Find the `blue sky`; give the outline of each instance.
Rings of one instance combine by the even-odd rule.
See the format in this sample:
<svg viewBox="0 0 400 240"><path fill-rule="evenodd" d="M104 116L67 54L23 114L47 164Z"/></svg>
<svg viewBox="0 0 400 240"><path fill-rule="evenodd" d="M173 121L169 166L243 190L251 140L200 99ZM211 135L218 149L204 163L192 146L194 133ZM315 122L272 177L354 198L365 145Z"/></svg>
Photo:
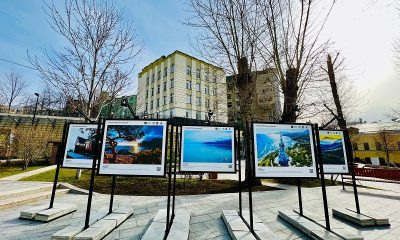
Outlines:
<svg viewBox="0 0 400 240"><path fill-rule="evenodd" d="M204 143L205 142L213 142L227 140L231 140L232 136L232 131L220 130L222 131L208 130L188 130L184 132L185 141L192 142Z"/></svg>
<svg viewBox="0 0 400 240"><path fill-rule="evenodd" d="M393 42L399 36L400 11L396 9L396 0L384 0L378 1L372 0L358 1L338 0L321 35L321 39L329 39L335 43L335 48L340 49L346 60L349 78L353 81L364 97L358 112L352 117L356 119L360 117L368 121L387 119L386 114L394 107L400 104L400 97L397 90L400 89L399 72L396 71L394 63ZM116 0L117 8L123 8L125 20L132 21L140 39L145 42L145 47L131 76L133 82L137 82L137 74L141 68L163 55L167 55L175 50L180 50L193 55L197 55L191 50L189 40L194 38L197 34L196 30L181 23L190 16L186 11L185 0L164 1L156 0ZM42 49L59 48L63 46L63 41L50 27L47 22L41 6L42 0L0 0L0 58L27 65L26 56L26 50L33 54L40 54ZM17 66L0 60L0 78L12 68L21 72L30 85L27 95L34 98L33 92L38 91L43 87L38 75L32 70ZM64 1L60 0L57 4L62 5ZM133 89L126 93L133 94ZM322 1L327 4L332 1Z"/></svg>
<svg viewBox="0 0 400 240"><path fill-rule="evenodd" d="M163 126L142 126L142 130L144 134L144 136L140 139L136 140L140 143L144 141L149 141L155 138L162 138L163 134ZM118 136L116 131L114 129L110 129L107 131L107 135L112 138L116 137ZM117 142L123 142L128 144L130 142L127 142L123 139L116 139ZM110 124L109 129L111 126Z"/></svg>

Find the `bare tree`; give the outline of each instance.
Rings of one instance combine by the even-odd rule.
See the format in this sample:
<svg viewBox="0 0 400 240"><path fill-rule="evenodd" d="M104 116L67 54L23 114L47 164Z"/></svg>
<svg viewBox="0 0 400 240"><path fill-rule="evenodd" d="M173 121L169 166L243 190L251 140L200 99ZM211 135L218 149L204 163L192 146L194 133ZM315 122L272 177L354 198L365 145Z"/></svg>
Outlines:
<svg viewBox="0 0 400 240"><path fill-rule="evenodd" d="M397 150L396 147L397 147L396 142L396 137L394 133L385 129L382 129L377 132L377 137L376 135L375 140L376 144L380 145L380 147L377 146L377 150L380 150L384 152L386 160L387 166L389 167L391 163L390 160L390 153Z"/></svg>
<svg viewBox="0 0 400 240"><path fill-rule="evenodd" d="M133 61L142 50L142 45L139 41L130 23L124 24L121 11L116 10L113 2L100 2L93 0L66 0L63 8L57 8L54 2L45 2L44 9L48 17L50 26L68 43L62 50L53 49L43 51L42 57L28 55L29 61L39 72L41 77L47 84L63 93L66 99L71 102L80 102L82 111L89 117L95 117L102 105L126 89L130 84L129 76L132 71L134 65Z"/></svg>
<svg viewBox="0 0 400 240"><path fill-rule="evenodd" d="M302 0L298 1L284 0L267 0L265 1L260 1L262 15L260 19L265 25L266 30L260 38L261 40L258 45L260 53L266 66L271 68L275 68L277 78L279 81L283 96L283 105L282 122L295 122L298 117L306 112L309 105L313 104L307 96L313 84L312 83L315 78L315 71L321 59L321 55L328 45L328 41L320 41L320 34L324 27L327 19L336 1L332 1L327 9L321 9L321 0Z"/></svg>
<svg viewBox="0 0 400 240"><path fill-rule="evenodd" d="M21 74L12 70L9 72L11 73L5 74L4 80L0 81L0 94L2 101L3 101L7 104L8 110L10 113L12 105L16 99L18 97L22 94L27 85Z"/></svg>

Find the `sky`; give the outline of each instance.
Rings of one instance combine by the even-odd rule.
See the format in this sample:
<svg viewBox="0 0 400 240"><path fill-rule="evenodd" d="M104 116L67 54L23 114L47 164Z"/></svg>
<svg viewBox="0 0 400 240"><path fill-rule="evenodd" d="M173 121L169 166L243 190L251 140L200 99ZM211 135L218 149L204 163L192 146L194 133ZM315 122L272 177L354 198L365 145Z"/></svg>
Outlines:
<svg viewBox="0 0 400 240"><path fill-rule="evenodd" d="M400 88L399 73L395 68L394 62L393 43L395 38L400 36L397 32L400 28L400 11L396 10L395 0L337 0L334 8L321 35L321 39L333 41L335 49L339 49L346 60L349 78L364 98L358 112L351 116L356 119L361 118L367 121L387 120L387 113L395 106L400 104L400 96L397 92ZM34 98L33 92L40 92L43 87L40 78L34 70L6 62L10 61L20 64L29 66L27 59L27 51L33 55L40 55L43 49L62 48L65 43L50 27L43 12L41 0L28 1L24 0L1 0L0 6L0 79L12 69L20 72L29 84L25 98ZM161 56L169 54L177 50L196 56L195 52L190 48L190 42L197 34L196 30L182 23L190 16L183 0L170 1L150 0L117 0L116 4L117 8L122 9L125 20L132 22L138 36L144 43L144 49L136 63L134 71L131 76L133 81L137 82L137 74L142 68ZM324 4L329 4L330 0L323 0ZM64 1L57 1L57 5L62 5ZM132 94L136 90L132 89L128 94Z"/></svg>

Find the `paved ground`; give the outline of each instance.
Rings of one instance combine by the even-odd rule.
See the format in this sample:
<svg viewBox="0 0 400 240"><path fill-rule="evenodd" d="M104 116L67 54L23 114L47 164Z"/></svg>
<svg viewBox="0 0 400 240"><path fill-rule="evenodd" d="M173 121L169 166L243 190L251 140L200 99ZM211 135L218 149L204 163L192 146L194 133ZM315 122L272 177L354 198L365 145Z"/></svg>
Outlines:
<svg viewBox="0 0 400 240"><path fill-rule="evenodd" d="M231 193L227 194L177 196L177 208L187 208L192 214L189 239L231 239L221 218L221 211L225 209L237 209L238 203L238 194ZM84 223L87 195L66 194L56 199L56 203L74 203L79 207L77 212L49 223L42 223L18 219L19 213L26 206L0 211L0 239L49 239L52 234L72 223L79 222ZM362 229L331 218L332 225L341 227L362 235L367 239L400 239L400 192L388 191L360 188L360 203L362 211L374 211L389 217L391 223L391 227L375 227ZM285 190L255 193L253 195L255 214L259 216L270 229L283 239L307 239L307 238L277 217L278 210L292 209L298 206L296 189L290 188L289 190ZM115 197L115 206L132 206L135 210L134 215L104 239L139 239L144 233L158 209L166 207L166 197L120 196ZM353 195L350 188L343 192L339 186L328 187L328 198L330 207L354 207ZM323 214L320 188L303 189L304 209L319 215ZM92 208L93 212L106 212L108 208L109 195L96 194L93 199ZM35 204L48 204L48 199ZM247 196L244 196L244 206L247 207ZM4 190L4 186L0 184L0 191Z"/></svg>

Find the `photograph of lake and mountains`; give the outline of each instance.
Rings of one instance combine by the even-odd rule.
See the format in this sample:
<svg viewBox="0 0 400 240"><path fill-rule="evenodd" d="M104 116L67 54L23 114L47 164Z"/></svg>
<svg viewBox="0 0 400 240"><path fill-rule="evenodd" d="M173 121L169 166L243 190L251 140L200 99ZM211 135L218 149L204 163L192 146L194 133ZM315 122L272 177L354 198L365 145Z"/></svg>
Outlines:
<svg viewBox="0 0 400 240"><path fill-rule="evenodd" d="M162 160L161 161L163 146L163 130L164 126L160 125L108 125L106 129L106 141L105 145L103 163L106 164L153 164L160 165Z"/></svg>
<svg viewBox="0 0 400 240"><path fill-rule="evenodd" d="M183 132L183 137L182 141L183 148L182 152L183 152L182 160L183 164L188 163L206 163L211 164L228 163L232 164L233 160L233 130L226 130L229 128L203 127L192 127L195 129L185 129Z"/></svg>
<svg viewBox="0 0 400 240"><path fill-rule="evenodd" d="M345 157L343 145L343 135L338 133L336 134L335 135L335 131L320 131L320 144L322 159L324 164L335 165L345 165Z"/></svg>
<svg viewBox="0 0 400 240"><path fill-rule="evenodd" d="M310 129L301 128L291 129L292 128L283 129L258 128L256 134L256 146L258 165L260 167L309 167L313 165L312 157L312 153L310 139Z"/></svg>

